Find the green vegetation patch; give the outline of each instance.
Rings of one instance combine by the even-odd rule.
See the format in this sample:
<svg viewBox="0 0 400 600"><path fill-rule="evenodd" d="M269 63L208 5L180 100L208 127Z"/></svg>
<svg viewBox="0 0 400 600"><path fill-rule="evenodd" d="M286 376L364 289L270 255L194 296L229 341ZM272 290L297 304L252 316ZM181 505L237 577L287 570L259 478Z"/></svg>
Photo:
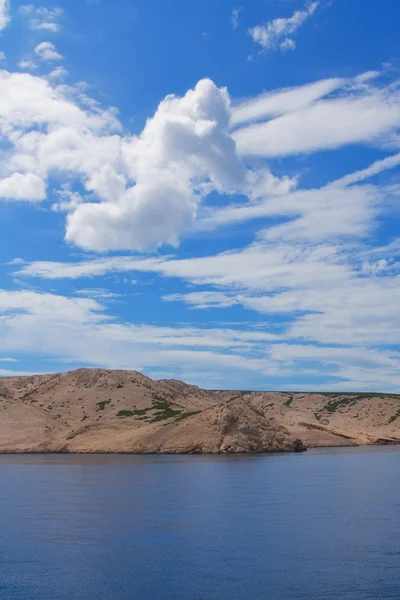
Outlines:
<svg viewBox="0 0 400 600"><path fill-rule="evenodd" d="M171 403L167 398L156 393L153 393L152 410L158 411L154 413L153 412L153 416L149 423L153 423L172 418L182 416L182 410L172 408Z"/></svg>
<svg viewBox="0 0 400 600"><path fill-rule="evenodd" d="M294 400L294 396L292 394L284 403L285 406L290 407Z"/></svg>
<svg viewBox="0 0 400 600"><path fill-rule="evenodd" d="M388 424L390 424L396 421L400 416L400 408L395 414L391 416L388 422Z"/></svg>
<svg viewBox="0 0 400 600"><path fill-rule="evenodd" d="M130 417L135 415L134 411L128 410L121 410L115 415L118 417Z"/></svg>
<svg viewBox="0 0 400 600"><path fill-rule="evenodd" d="M154 413L153 417L149 421L150 423L154 423L165 420L170 419L174 417L179 417L182 413L179 411L175 411L171 409L168 410L164 412L162 412Z"/></svg>
<svg viewBox="0 0 400 600"><path fill-rule="evenodd" d="M136 417L136 420L144 420L148 418L147 415L146 417L148 411L152 410L152 406L148 408L143 409L123 410L119 411L116 416L121 417L133 416Z"/></svg>
<svg viewBox="0 0 400 600"><path fill-rule="evenodd" d="M119 411L116 416L119 417L135 417L135 420L143 421L147 421L150 423L154 423L174 418L178 420L182 420L199 413L200 411L183 412L179 406L170 401L170 396L162 396L156 393L153 393L152 405L150 407L142 409L124 410Z"/></svg>
<svg viewBox="0 0 400 600"><path fill-rule="evenodd" d="M343 408L354 406L361 399L358 395L348 398L339 397L337 400L333 399L328 402L324 407L325 410L330 413L335 413L338 409L339 411Z"/></svg>
<svg viewBox="0 0 400 600"><path fill-rule="evenodd" d="M201 412L199 409L198 411L194 411L183 413L178 417L177 421L185 420L186 419L190 417L200 413Z"/></svg>
<svg viewBox="0 0 400 600"><path fill-rule="evenodd" d="M105 401L103 401L96 403L96 406L98 406L98 409L95 411L97 412L101 410L101 411L105 409L105 407L111 403L111 399Z"/></svg>

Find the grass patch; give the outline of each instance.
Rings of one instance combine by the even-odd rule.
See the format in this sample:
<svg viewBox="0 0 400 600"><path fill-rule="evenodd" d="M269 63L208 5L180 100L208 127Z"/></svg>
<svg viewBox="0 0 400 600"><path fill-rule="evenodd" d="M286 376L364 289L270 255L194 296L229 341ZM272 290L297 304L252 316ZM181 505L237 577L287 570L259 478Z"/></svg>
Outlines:
<svg viewBox="0 0 400 600"><path fill-rule="evenodd" d="M118 417L129 417L134 416L135 413L133 411L127 410L121 410L115 415Z"/></svg>
<svg viewBox="0 0 400 600"><path fill-rule="evenodd" d="M359 394L350 398L346 398L340 397L336 400L333 399L328 402L324 407L325 410L330 413L335 413L338 409L339 411L343 408L354 406L361 398Z"/></svg>
<svg viewBox="0 0 400 600"><path fill-rule="evenodd" d="M122 410L118 412L116 416L121 417L133 416L136 417L136 420L143 420L148 418L147 416L147 412L153 409L152 408L151 406L150 408L140 409L126 410Z"/></svg>
<svg viewBox="0 0 400 600"><path fill-rule="evenodd" d="M103 401L96 403L96 406L98 406L98 409L95 411L97 412L101 410L101 411L105 409L105 407L111 403L111 399L105 401Z"/></svg>
<svg viewBox="0 0 400 600"><path fill-rule="evenodd" d="M292 394L284 403L285 406L290 407L294 400L294 398Z"/></svg>
<svg viewBox="0 0 400 600"><path fill-rule="evenodd" d="M388 422L388 424L390 424L396 421L400 416L400 408L395 414L391 416Z"/></svg>
<svg viewBox="0 0 400 600"><path fill-rule="evenodd" d="M194 411L183 413L178 417L177 421L185 420L186 419L190 417L200 413L201 412L199 409L198 411Z"/></svg>
<svg viewBox="0 0 400 600"><path fill-rule="evenodd" d="M182 415L181 411L175 411L171 409L170 409L167 411L156 413L152 416L154 417L149 420L149 423L154 423L165 420L170 419L174 417L178 417Z"/></svg>
<svg viewBox="0 0 400 600"><path fill-rule="evenodd" d="M316 412L315 411L314 416L317 421L320 421L322 417L320 413Z"/></svg>
<svg viewBox="0 0 400 600"><path fill-rule="evenodd" d="M153 393L152 408L148 410L153 410L157 411L153 415L149 422L153 423L176 417L182 416L182 411L179 409L175 409L171 407L171 402L167 398L156 393Z"/></svg>
<svg viewBox="0 0 400 600"><path fill-rule="evenodd" d="M135 420L144 421L151 423L155 423L166 420L172 419L183 420L193 415L197 414L202 411L197 411L183 412L180 407L169 400L169 397L162 396L156 393L152 393L152 404L150 407L142 409L122 410L115 415L118 417L135 417Z"/></svg>

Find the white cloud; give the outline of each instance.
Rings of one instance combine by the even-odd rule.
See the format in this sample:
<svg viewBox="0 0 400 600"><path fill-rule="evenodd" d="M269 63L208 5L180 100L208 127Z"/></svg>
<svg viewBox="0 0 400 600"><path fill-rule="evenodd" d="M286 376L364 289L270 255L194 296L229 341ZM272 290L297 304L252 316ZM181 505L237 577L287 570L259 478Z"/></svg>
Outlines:
<svg viewBox="0 0 400 600"><path fill-rule="evenodd" d="M335 389L382 389L379 373L385 376L385 389L394 389L399 380L392 367L387 368L378 361L374 368L360 365L357 357L370 351L366 347L386 345L388 339L394 344L400 344L399 293L400 263L393 258L400 253L399 243L376 249L373 257L359 241L375 224L377 211L384 209L386 201L385 188L368 185L347 187L327 186L318 190L300 191L275 199L262 201L257 209L266 208L266 215L288 214L292 217L287 224L270 226L259 240L246 248L198 258L180 259L169 257L112 257L73 263L55 263L47 262L23 264L17 274L49 278L77 278L119 272L151 272L167 277L178 278L198 287L198 291L166 295L163 300L183 302L190 308L227 308L237 304L264 315L280 315L279 332L269 331L264 350L269 372L283 377L302 368L302 361L315 361L321 344L346 346L342 353L334 349L321 353L321 361L329 374L343 381L334 385ZM313 350L298 351L297 359L291 367L279 358L278 342L293 340L299 347L306 340ZM376 167L362 170L366 176L375 172ZM387 352L377 347L374 352L383 356ZM333 235L337 237L338 245L332 244ZM251 360L249 367L260 368ZM342 365L344 355L349 364ZM252 206L241 208L246 213ZM333 369L332 356L336 357ZM259 355L260 349L253 348Z"/></svg>
<svg viewBox="0 0 400 600"><path fill-rule="evenodd" d="M9 0L0 0L0 31L4 29L9 23L11 19L10 20L9 9Z"/></svg>
<svg viewBox="0 0 400 600"><path fill-rule="evenodd" d="M240 8L235 8L232 10L231 19L232 26L235 30L238 27L239 23L239 18Z"/></svg>
<svg viewBox="0 0 400 600"><path fill-rule="evenodd" d="M102 134L116 131L121 128L112 111L103 110L76 88L65 86L52 86L46 79L25 73L10 73L4 70L0 74L0 115L1 119L0 132L15 147L10 157L12 167L24 161L35 163L39 170L46 169L51 160L56 168L61 169L63 163L56 163L57 150L63 153L62 158L70 157L67 162L72 163L74 156L76 164L91 163L97 164L102 157L96 150L104 143L108 146L104 150L104 160L107 153L112 161L111 145L116 142L113 137L102 138ZM84 159L83 150L87 151L90 144L93 155ZM64 143L64 148L56 149L56 140L59 144ZM53 157L47 156L47 152L52 153Z"/></svg>
<svg viewBox="0 0 400 600"><path fill-rule="evenodd" d="M366 168L347 175L335 181L330 185L337 187L342 187L365 180L379 174L385 170L394 168L400 165L400 153L396 154L374 162L373 164Z"/></svg>
<svg viewBox="0 0 400 600"><path fill-rule="evenodd" d="M46 182L35 174L30 173L26 174L18 173L14 173L10 176L0 180L0 199L13 200L22 200L34 202L44 200L46 196Z"/></svg>
<svg viewBox="0 0 400 600"><path fill-rule="evenodd" d="M58 212L64 212L68 213L75 209L80 203L84 202L84 199L80 193L72 190L68 184L63 184L60 190L57 190L56 193L58 200L57 202L53 203L51 207L53 211Z"/></svg>
<svg viewBox="0 0 400 600"><path fill-rule="evenodd" d="M262 348L272 337L264 332L228 329L177 327L160 327L117 322L108 317L103 306L95 300L88 298L76 298L26 291L9 292L0 289L0 335L2 342L2 352L16 356L37 353L44 357L75 363L80 362L87 364L112 368L130 368L139 369L181 365L182 368L208 368L218 372L222 369L265 372L268 360L252 357L253 349Z"/></svg>
<svg viewBox="0 0 400 600"><path fill-rule="evenodd" d="M362 91L357 88L343 96L318 101L266 122L250 124L233 132L233 137L241 154L269 157L274 157L313 152L325 149L333 149L347 144L379 142L383 135L395 131L400 125L400 95L396 88L383 89L367 87Z"/></svg>
<svg viewBox="0 0 400 600"><path fill-rule="evenodd" d="M13 370L5 369L0 369L0 377L4 377L23 376L30 376L39 374L41 374L36 371ZM42 374L47 374L50 372L48 371Z"/></svg>
<svg viewBox="0 0 400 600"><path fill-rule="evenodd" d="M19 8L19 13L28 19L31 30L44 31L53 33L57 33L60 29L59 19L63 16L63 10L58 7L52 8L40 7L36 7L33 5L24 5Z"/></svg>
<svg viewBox="0 0 400 600"><path fill-rule="evenodd" d="M222 226L275 217L285 217L286 222L264 229L259 232L259 236L275 239L286 239L304 238L308 240L364 237L374 225L374 218L378 212L383 210L386 202L395 192L392 186L361 185L349 187L340 179L318 189L299 190L276 197L266 197L257 202L237 204L208 211L204 211L197 224L199 230L212 230ZM387 161L386 168L394 167L397 161ZM352 183L352 175L348 174L349 184ZM364 174L364 178L368 177L369 167ZM354 174L355 180L358 174Z"/></svg>
<svg viewBox="0 0 400 600"><path fill-rule="evenodd" d="M53 43L46 41L36 46L34 50L35 53L38 58L46 62L52 62L62 60L62 55L57 52Z"/></svg>
<svg viewBox="0 0 400 600"><path fill-rule="evenodd" d="M18 272L18 274L32 276L47 279L78 279L82 277L95 277L110 273L127 272L133 271L146 272L156 270L157 265L161 265L164 261L160 258L137 258L116 256L78 262L62 263L47 261L39 261L25 264Z"/></svg>
<svg viewBox="0 0 400 600"><path fill-rule="evenodd" d="M305 22L309 18L314 14L318 6L319 2L311 2L305 5L304 9L295 11L291 17L287 18L278 18L266 23L263 25L257 25L249 30L249 33L255 43L261 46L264 51L291 50L295 49L295 42L291 37Z"/></svg>
<svg viewBox="0 0 400 600"><path fill-rule="evenodd" d="M193 228L208 229L224 224L274 216L290 217L289 222L259 233L268 240L288 239L323 240L333 237L365 235L369 231L378 207L390 192L369 186L345 187L369 176L378 169L394 167L397 159L387 158L383 163L316 190L303 190L293 193L297 178L275 178L262 163L251 169L242 161L230 134L231 100L226 89L217 87L209 80L202 80L182 97L167 96L139 136L120 135L121 128L113 110L104 110L77 87L52 84L50 79L3 71L0 75L0 130L11 146L4 156L1 176L6 180L12 176L36 176L37 184L61 173L68 178L69 189L62 189L59 202L54 203L53 209L67 211L66 239L83 248L97 251L123 249L152 250L163 244L178 246L181 235ZM268 127L274 135L254 139L255 152L267 154L264 147L270 145L272 155L309 150L319 144L326 147L338 142L338 131L356 140L357 127L370 135L381 133L397 123L400 107L395 88L379 89L351 80L336 79L319 82L298 89L285 90L243 103L232 110L235 123L271 116L271 121L236 130L232 135L239 140L252 128ZM214 191L225 196L227 206L221 209L207 209L207 195ZM233 194L245 196L245 202L238 206L230 204ZM324 100L320 99L338 89L344 89L344 95ZM82 184L87 193L78 193L74 188L75 181ZM286 119L292 120L296 126L285 126ZM38 191L34 199L44 198L45 194ZM331 126L332 114L337 114L337 121ZM299 145L298 149L285 146Z"/></svg>
<svg viewBox="0 0 400 600"><path fill-rule="evenodd" d="M320 344L373 345L386 344L389 338L393 344L400 343L399 294L399 263L392 259L396 252L400 255L400 246L391 246L391 258L387 260L378 254L373 262L365 258L365 248L356 244L340 244L336 246L330 242L316 243L316 232L321 225L315 225L310 231L311 239L303 239L304 233L301 229L294 235L277 226L274 235L241 250L191 259L111 257L78 263L35 263L23 265L18 274L50 278L74 278L103 275L111 272L148 271L167 277L180 278L192 284L210 288L166 296L165 300L182 301L190 306L199 308L220 307L224 308L238 304L263 314L281 314L287 320L279 339L301 339ZM353 205L360 191L351 187L349 192L357 194L338 208L338 214L343 213L342 223L337 219L337 229L345 226L348 204ZM368 228L375 219L373 211L365 222ZM354 233L355 241L363 234L361 230ZM343 232L344 238L351 233L351 228ZM367 203L371 190L367 189ZM326 221L334 220L328 214ZM382 249L383 256L390 251ZM360 220L355 212L356 223Z"/></svg>
<svg viewBox="0 0 400 600"><path fill-rule="evenodd" d="M345 251L335 247L320 246L310 249L285 244L278 246L257 247L234 253L161 265L162 272L182 276L199 286L215 286L221 291L203 291L167 296L165 300L185 302L188 306L198 308L224 308L238 304L265 315L280 315L281 330L277 339L305 340L314 344L333 344L344 345L354 348L358 346L385 346L389 339L391 344L400 344L400 321L398 307L400 300L400 262L390 264L382 259L373 264L363 264L361 270L357 270L357 252L351 248Z"/></svg>
<svg viewBox="0 0 400 600"><path fill-rule="evenodd" d="M290 38L286 38L280 45L280 49L284 51L295 50L296 46L296 42L292 39Z"/></svg>
<svg viewBox="0 0 400 600"><path fill-rule="evenodd" d="M385 381L390 381L391 389L397 391L400 381L400 377L398 369L398 363L400 356L400 352L369 349L330 347L318 347L309 345L287 344L277 344L271 346L269 355L272 360L285 365L297 366L301 371L306 363L318 361L320 370L343 381L329 386L329 389L341 389L346 391L346 382L351 382L352 389L361 390L380 390L386 387ZM319 388L326 389L326 385Z"/></svg>
<svg viewBox="0 0 400 600"><path fill-rule="evenodd" d="M384 259L379 260L374 262L367 261L362 264L362 272L369 274L377 274L394 269L398 269L399 265L397 263L391 264L388 260Z"/></svg>
<svg viewBox="0 0 400 600"><path fill-rule="evenodd" d="M280 193L293 187L294 182L285 177L281 182L264 169L257 172L248 170L236 152L235 146L228 134L230 99L226 90L217 88L210 80L202 80L182 98L168 96L159 106L153 118L149 120L140 136L124 140L122 147L122 156L128 175L136 184L126 188L126 177L116 172L112 166L105 167L87 182L87 187L103 197L103 203L81 204L68 217L66 239L86 249L100 250L129 248L142 250L153 249L165 243L177 247L181 234L192 227L202 197L215 190L221 194L243 193L250 196L270 192Z"/></svg>
<svg viewBox="0 0 400 600"><path fill-rule="evenodd" d="M2 163L6 172L32 173L43 179L62 173L81 182L89 193L81 196L82 201L70 203L64 199L57 209L68 209L66 239L84 248L96 250L123 249L153 249L164 243L177 246L181 235L193 226L199 206L212 191L228 196L239 193L254 199L265 194L274 195L285 194L296 185L296 179L274 177L264 166L252 171L242 161L229 134L230 100L227 90L217 88L210 80L202 80L182 97L168 96L160 105L139 136L119 136L120 125L111 110L103 110L77 87L50 84L53 77L64 73L51 71L49 79L4 71L0 75L0 114L2 118L0 130L13 148L7 152L8 162ZM36 47L35 54L45 60L56 59L52 43L45 42Z"/></svg>
<svg viewBox="0 0 400 600"><path fill-rule="evenodd" d="M0 74L0 132L9 147L3 151L0 171L0 197L7 199L33 201L40 201L46 199L46 182L50 174L65 171L79 174L94 171L102 160L104 165L113 158L113 148L119 147L120 140L118 136L103 135L105 130L110 133L120 127L112 111L102 111L96 104L77 89L61 86L52 87L46 79L23 73L10 73L4 70ZM60 208L64 208L68 199L65 197L60 200ZM77 205L69 203L69 210Z"/></svg>
<svg viewBox="0 0 400 600"><path fill-rule="evenodd" d="M38 69L38 65L32 58L28 57L21 59L18 63L18 67L23 70L31 71Z"/></svg>
<svg viewBox="0 0 400 600"><path fill-rule="evenodd" d="M359 84L363 84L367 82L380 76L380 72L371 70L360 74L355 78L355 82Z"/></svg>
<svg viewBox="0 0 400 600"><path fill-rule="evenodd" d="M76 291L77 295L95 299L106 300L118 298L121 295L102 288L89 288L87 289L81 289Z"/></svg>
<svg viewBox="0 0 400 600"><path fill-rule="evenodd" d="M313 191L301 192L297 198L299 202L298 210L300 216L289 221L264 230L261 235L270 240L287 240L321 241L328 240L334 241L340 238L350 238L364 237L374 226L375 217L386 195L385 190L375 188L371 186L355 187L330 191L329 188ZM292 200L296 201L296 195ZM296 210L294 203L292 208Z"/></svg>
<svg viewBox="0 0 400 600"><path fill-rule="evenodd" d="M315 189L296 189L298 177L273 177L262 157L272 158L338 147L352 143L375 143L383 147L393 145L400 120L400 99L397 82L383 88L374 70L351 78L327 79L296 88L270 92L232 106L228 91L205 79L181 96L166 96L139 135L124 134L114 109L104 109L86 94L84 87L59 84L66 71L58 66L44 77L0 71L0 130L3 146L0 174L0 199L44 201L47 187L55 187L51 209L67 213L66 240L83 248L97 251L121 249L152 250L166 243L176 247L187 230L205 230L260 219L256 240L243 248L185 259L169 256L114 256L68 263L43 262L13 263L19 277L34 276L50 279L92 277L115 273L151 273L166 278L178 278L187 285L174 294L164 292L163 301L180 302L190 309L227 308L238 305L263 315L259 328L240 331L221 327L160 327L114 320L101 303L116 298L114 291L96 287L73 291L74 297L0 290L0 337L5 355L40 354L60 360L112 367L169 368L179 362L187 373L194 365L213 376L237 370L284 377L318 360L346 388L350 383L379 386L379 374L384 377L387 390L400 382L394 368L399 355L381 347L400 342L399 300L400 246L398 239L374 249L367 246L379 220L399 193L399 186L365 184L365 180L400 165L399 153ZM278 47L294 45L293 34L304 20L297 15L314 11L314 3L270 29ZM50 62L63 58L49 41L35 48L35 59ZM26 58L23 68L39 68L35 60ZM43 11L43 23L53 22ZM36 15L28 5L25 15ZM216 193L224 198L214 203Z"/></svg>
<svg viewBox="0 0 400 600"><path fill-rule="evenodd" d="M62 79L68 75L68 71L63 67L59 66L54 69L49 73L49 77L54 80L55 79Z"/></svg>
<svg viewBox="0 0 400 600"><path fill-rule="evenodd" d="M170 302L182 301L191 307L199 309L218 308L225 308L233 306L240 303L238 297L221 292L215 291L201 291L197 292L192 292L184 294L182 293L166 295L162 297L162 300Z"/></svg>
<svg viewBox="0 0 400 600"><path fill-rule="evenodd" d="M274 117L297 111L310 105L321 98L344 86L352 80L341 78L331 78L292 88L264 93L254 98L249 99L233 105L232 110L231 125L236 126L243 123L251 121L256 121L268 117Z"/></svg>
<svg viewBox="0 0 400 600"><path fill-rule="evenodd" d="M204 373L213 379L221 378L222 387L227 379L234 385L244 381L247 374L258 374L262 379L273 376L287 388L287 377L306 370L315 374L328 373L337 381L331 386L337 389L374 389L390 391L400 384L398 369L399 352L373 349L361 346L348 348L333 346L318 347L314 345L277 343L278 336L265 328L241 330L229 328L167 327L119 322L109 318L104 307L95 300L88 298L76 298L26 291L11 292L0 289L0 333L3 354L14 356L13 360L33 354L66 363L91 365L112 368L131 368L150 371L157 369L173 369L175 376L190 370L195 381L200 379ZM320 364L318 372L310 366L316 361Z"/></svg>

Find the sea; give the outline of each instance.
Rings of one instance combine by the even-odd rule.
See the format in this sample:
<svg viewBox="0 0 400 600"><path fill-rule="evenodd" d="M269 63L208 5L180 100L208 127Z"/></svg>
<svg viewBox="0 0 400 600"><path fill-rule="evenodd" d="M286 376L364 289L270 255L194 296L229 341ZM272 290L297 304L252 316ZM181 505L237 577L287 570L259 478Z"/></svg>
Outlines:
<svg viewBox="0 0 400 600"><path fill-rule="evenodd" d="M53 455L0 455L0 599L8 600L400 600L400 447L365 447L310 450L301 454L210 456Z"/></svg>

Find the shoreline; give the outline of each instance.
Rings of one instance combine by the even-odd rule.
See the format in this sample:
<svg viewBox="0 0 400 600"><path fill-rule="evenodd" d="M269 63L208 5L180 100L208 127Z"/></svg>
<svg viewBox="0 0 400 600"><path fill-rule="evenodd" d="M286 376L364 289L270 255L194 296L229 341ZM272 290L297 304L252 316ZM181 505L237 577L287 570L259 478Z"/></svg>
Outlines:
<svg viewBox="0 0 400 600"><path fill-rule="evenodd" d="M19 451L18 450L0 451L0 456L14 455L17 456L33 456L37 455L50 456L52 455L77 456L170 456L239 456L282 455L305 454L309 451L321 449L335 449L370 448L400 447L400 438L398 441L378 443L360 444L315 445L306 447L300 451L260 451L238 452L143 452L121 451L70 451L66 450L54 451L39 450Z"/></svg>

